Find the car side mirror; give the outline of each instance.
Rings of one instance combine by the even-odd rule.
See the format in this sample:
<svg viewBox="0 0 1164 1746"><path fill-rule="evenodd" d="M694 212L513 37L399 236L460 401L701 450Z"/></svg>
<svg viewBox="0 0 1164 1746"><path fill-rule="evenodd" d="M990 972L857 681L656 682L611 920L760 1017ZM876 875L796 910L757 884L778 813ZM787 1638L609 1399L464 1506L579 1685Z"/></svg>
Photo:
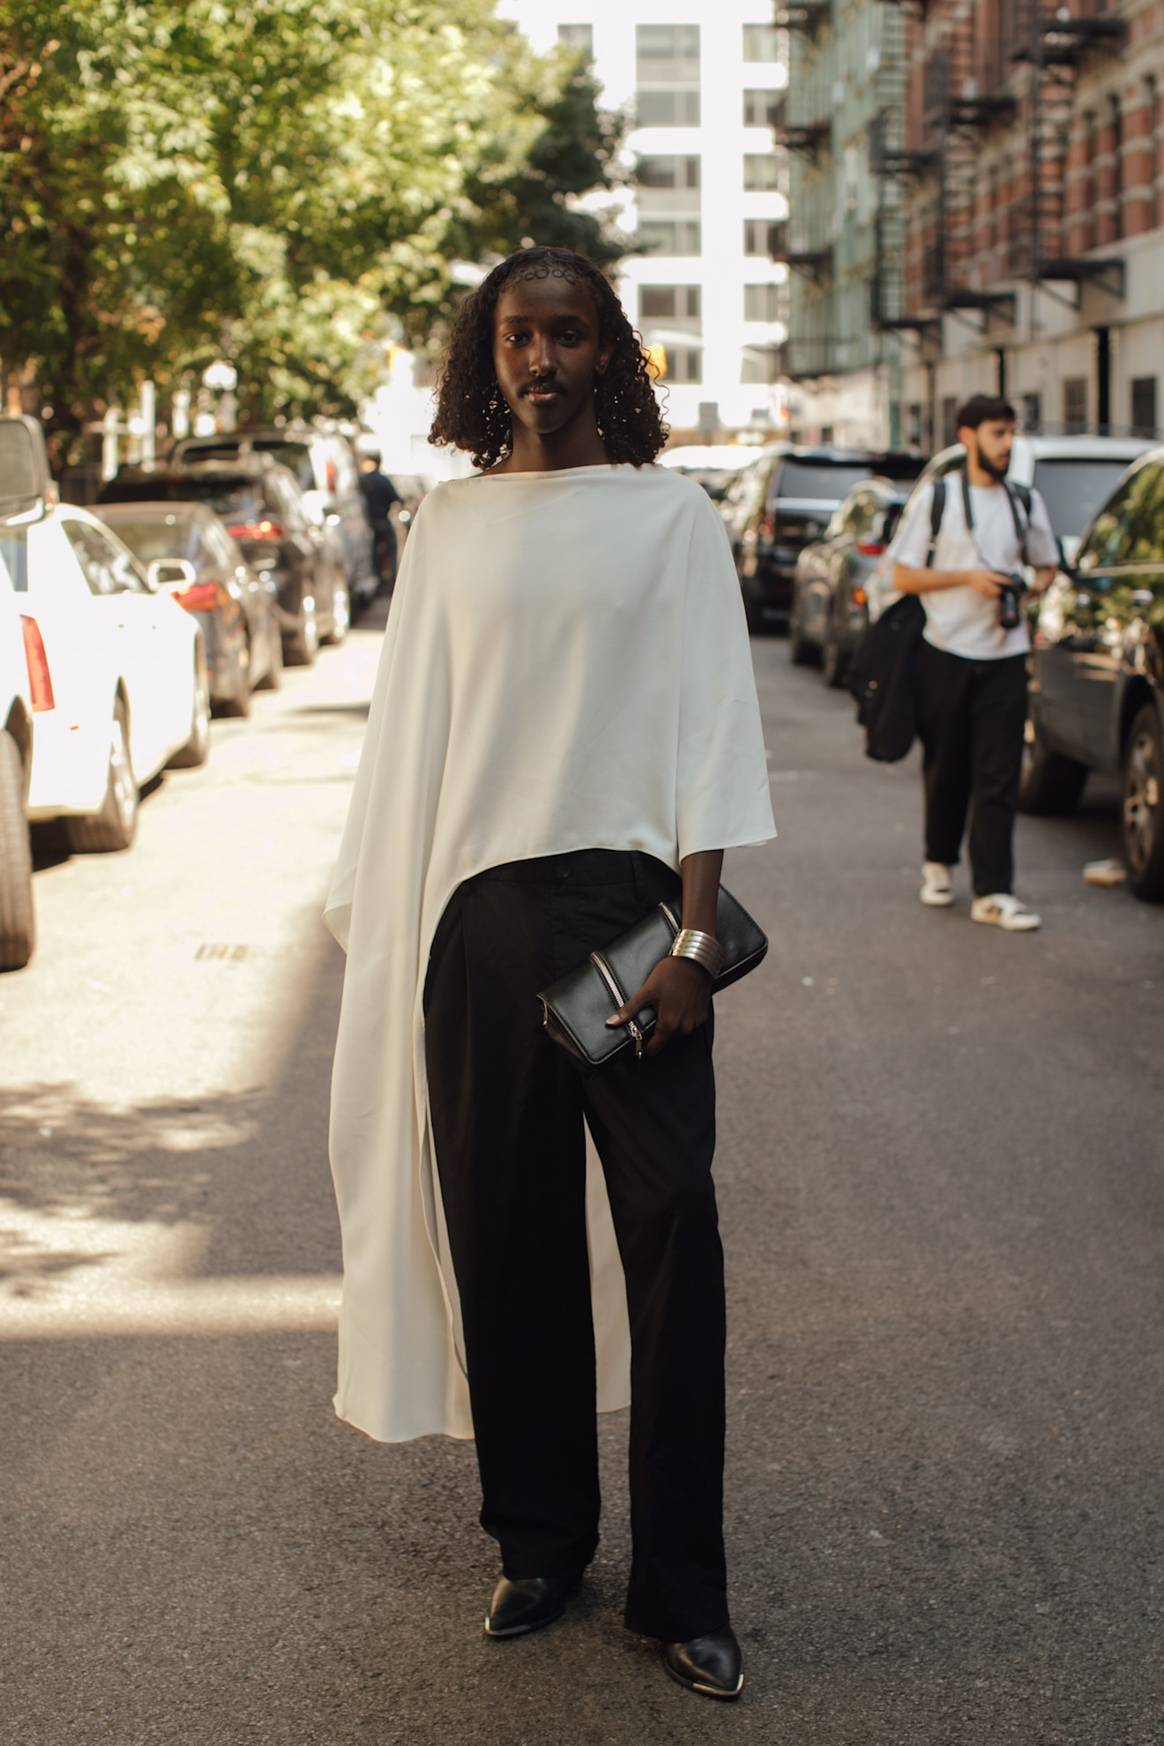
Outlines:
<svg viewBox="0 0 1164 1746"><path fill-rule="evenodd" d="M148 583L154 591L179 592L193 585L196 580L196 572L192 563L184 558L153 560L148 564L146 574Z"/></svg>

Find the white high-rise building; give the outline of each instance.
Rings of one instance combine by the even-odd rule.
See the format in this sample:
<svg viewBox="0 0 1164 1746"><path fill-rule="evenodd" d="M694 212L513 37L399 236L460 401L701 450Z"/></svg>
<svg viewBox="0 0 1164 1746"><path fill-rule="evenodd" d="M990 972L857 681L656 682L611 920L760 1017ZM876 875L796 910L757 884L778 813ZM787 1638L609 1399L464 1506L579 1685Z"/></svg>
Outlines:
<svg viewBox="0 0 1164 1746"><path fill-rule="evenodd" d="M636 186L618 199L623 229L652 248L650 254L629 257L618 266L619 293L646 345L661 346L666 355L667 417L675 436L779 427L783 420L782 392L776 385L779 346L785 336L786 268L771 259L772 228L787 217L786 164L773 145L773 108L787 78L784 33L776 28L769 0L503 0L498 11L516 22L539 52L561 42L590 53L605 106L631 114L626 167L636 170Z"/></svg>

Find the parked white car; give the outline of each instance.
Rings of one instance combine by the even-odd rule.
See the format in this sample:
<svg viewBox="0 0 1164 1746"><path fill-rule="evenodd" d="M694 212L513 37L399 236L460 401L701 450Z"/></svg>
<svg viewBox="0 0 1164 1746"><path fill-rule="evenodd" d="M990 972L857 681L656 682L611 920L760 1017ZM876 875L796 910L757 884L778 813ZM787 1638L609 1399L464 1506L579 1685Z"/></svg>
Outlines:
<svg viewBox="0 0 1164 1746"><path fill-rule="evenodd" d="M66 818L73 847L94 852L128 848L135 834L140 786L165 766L203 764L209 751L209 694L205 653L198 625L160 584L165 565L143 570L127 548L92 514L78 506L53 506L46 472L39 514L0 525L0 547L19 610L34 617L44 643L56 704L37 718L28 777L27 810L30 820ZM27 421L0 421L0 451L5 427Z"/></svg>
<svg viewBox="0 0 1164 1746"><path fill-rule="evenodd" d="M1152 445L1147 439L1127 439L1087 435L1053 436L1018 434L1013 445L1009 477L1015 483L1039 490L1066 561L1073 562L1083 533L1129 466ZM917 493L934 478L947 476L961 467L965 454L962 444L954 444L934 454L920 475L898 525L903 527ZM895 600L891 577L892 549L875 573L870 585L871 617L876 617Z"/></svg>

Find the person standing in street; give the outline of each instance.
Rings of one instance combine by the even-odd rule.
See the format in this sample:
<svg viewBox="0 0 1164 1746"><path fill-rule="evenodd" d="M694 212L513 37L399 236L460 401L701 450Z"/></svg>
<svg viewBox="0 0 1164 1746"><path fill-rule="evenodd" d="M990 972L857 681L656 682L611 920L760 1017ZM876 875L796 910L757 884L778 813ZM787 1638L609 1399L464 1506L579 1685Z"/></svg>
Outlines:
<svg viewBox="0 0 1164 1746"><path fill-rule="evenodd" d="M957 415L958 437L966 452L964 467L944 481L929 483L919 494L893 546L893 585L900 593L919 595L926 616L916 674L916 720L924 751L925 849L920 899L928 907L949 907L954 901L952 870L959 860L968 816L973 920L1020 933L1039 928L1041 919L1014 894L1014 839L1026 717L1028 631L1020 603L1026 568L1033 565L1036 590L1045 589L1055 574L1059 552L1045 506L1037 491L1021 494L1007 479L1015 432L1015 412L1002 398L978 395L965 402Z"/></svg>
<svg viewBox="0 0 1164 1746"><path fill-rule="evenodd" d="M372 529L374 567L381 586L391 587L395 578L397 558L397 546L395 530L391 520L391 508L402 500L391 480L381 469L380 451L368 449L361 453L359 482L367 518Z"/></svg>
<svg viewBox="0 0 1164 1746"><path fill-rule="evenodd" d="M632 1558L625 1624L661 1642L667 1671L689 1690L730 1700L743 1688L742 1660L728 1610L723 1520L725 1302L712 1161L716 1129L710 1005L722 852L773 837L767 765L743 609L724 529L700 486L652 463L666 440L643 349L604 274L572 251L530 247L496 266L461 309L443 368L431 440L469 452L479 472L438 486L421 505L402 563L326 920L348 954L333 1081L331 1155L345 1249L337 1413L388 1442L436 1432L475 1436L485 1530L499 1543L501 1568L483 1627L492 1640L525 1636L563 1613L597 1547L600 1511L596 1411L626 1404L629 1361ZM658 1021L641 1063L630 1050L587 1075L545 1034L538 994L666 901L681 911L683 935L609 1023L623 1026L650 1005Z"/></svg>

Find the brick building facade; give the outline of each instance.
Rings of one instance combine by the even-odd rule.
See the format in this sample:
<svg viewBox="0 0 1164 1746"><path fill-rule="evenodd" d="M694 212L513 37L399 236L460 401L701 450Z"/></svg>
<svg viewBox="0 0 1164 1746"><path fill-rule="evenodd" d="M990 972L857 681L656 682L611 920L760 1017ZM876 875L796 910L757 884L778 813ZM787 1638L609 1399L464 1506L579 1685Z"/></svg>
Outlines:
<svg viewBox="0 0 1164 1746"><path fill-rule="evenodd" d="M901 260L881 263L881 283L901 281L869 307L872 326L900 338L903 350L894 428L928 449L949 437L956 403L974 389L1000 387L1021 405L1026 424L1043 429L1160 434L1164 411L1164 0L943 0L914 0L905 8L901 111L883 111L869 149L882 212L900 214ZM811 404L833 423L847 396L843 376L803 384ZM843 37L870 8L883 12L891 0L831 0L834 31ZM886 441L889 421L879 429L850 435Z"/></svg>

